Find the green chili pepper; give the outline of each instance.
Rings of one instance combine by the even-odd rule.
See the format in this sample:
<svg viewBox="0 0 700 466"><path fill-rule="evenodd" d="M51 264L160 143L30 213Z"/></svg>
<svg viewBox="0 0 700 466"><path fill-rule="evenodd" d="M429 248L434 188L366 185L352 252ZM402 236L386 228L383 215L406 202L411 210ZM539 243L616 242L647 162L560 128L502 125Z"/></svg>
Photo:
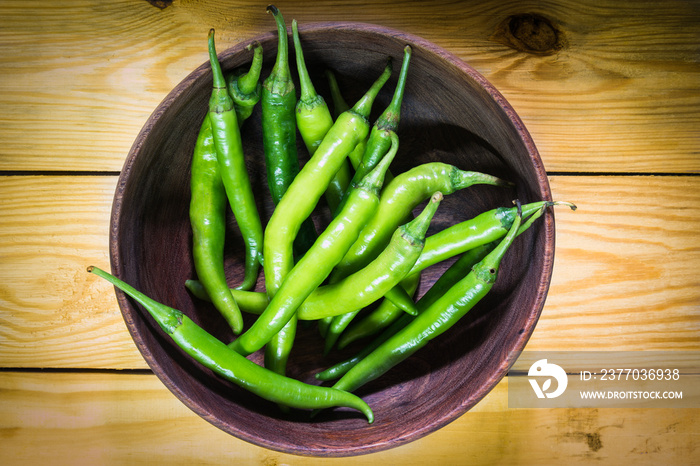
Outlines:
<svg viewBox="0 0 700 466"><path fill-rule="evenodd" d="M316 92L306 66L299 36L297 23L294 19L292 23L293 38L295 49L297 69L299 77L300 89L300 96L296 106L296 117L297 127L308 150L310 155L314 153L333 124L333 119L325 100Z"/></svg>
<svg viewBox="0 0 700 466"><path fill-rule="evenodd" d="M224 266L224 250L226 231L227 196L222 181L209 118L206 115L199 132L192 158L190 187L191 195L189 215L193 236L192 253L196 273L210 297L214 305L235 332L241 330L240 312L239 307L228 286Z"/></svg>
<svg viewBox="0 0 700 466"><path fill-rule="evenodd" d="M209 34L209 53L213 76L213 89L209 104L208 117L212 127L212 132L222 179L230 205L246 244L246 263L244 280L239 289L250 289L255 285L260 265L260 258L262 249L263 231L246 166L240 132L232 98L228 95L227 86L216 53L213 28Z"/></svg>
<svg viewBox="0 0 700 466"><path fill-rule="evenodd" d="M298 319L296 313L280 331L271 338L265 346L264 359L264 366L272 371L281 375L286 375L286 369L289 357L294 344L298 323ZM283 410L286 410L286 406L280 405Z"/></svg>
<svg viewBox="0 0 700 466"><path fill-rule="evenodd" d="M261 44L256 41L246 47L247 50L253 50L254 54L250 68L248 72L237 70L227 77L227 88L230 95L233 100L237 116L239 127L250 117L256 104L260 101L262 86L260 82L260 77L263 61L263 50Z"/></svg>
<svg viewBox="0 0 700 466"><path fill-rule="evenodd" d="M243 237L246 247L245 273L243 282L238 288L249 289L255 285L260 265L260 257L262 249L263 231L245 162L240 132L232 99L228 93L225 80L216 54L213 28L209 33L209 53L213 76L213 89L209 104L208 118L211 124L214 145L220 169L220 173L229 203ZM242 320L239 316L234 326L234 333L239 333L242 328Z"/></svg>
<svg viewBox="0 0 700 466"><path fill-rule="evenodd" d="M330 91L333 104L334 116L336 118L345 111L351 108L343 97L335 75L333 71L329 69L325 69L324 73L327 79L328 84Z"/></svg>
<svg viewBox="0 0 700 466"><path fill-rule="evenodd" d="M333 124L333 118L326 102L315 90L307 69L299 36L297 21L293 20L292 27L300 89L300 96L296 106L296 117L297 127L310 155L312 156ZM325 198L332 211L336 210L341 198L350 184L352 177L349 163L346 159L339 170L331 181L325 193Z"/></svg>
<svg viewBox="0 0 700 466"><path fill-rule="evenodd" d="M237 302L227 284L224 267L224 250L226 227L227 196L222 180L209 115L202 122L193 155L191 174L191 186L190 217L193 233L193 258L196 272L211 299L233 329L240 325L237 316L240 312ZM256 42L247 48L255 47L254 59L249 72L245 73L239 70L229 78L229 90L237 93L233 98L237 116L236 120L239 126L250 115L259 95L260 85L258 81L262 59L262 47ZM247 92L244 95L239 89Z"/></svg>
<svg viewBox="0 0 700 466"><path fill-rule="evenodd" d="M450 328L482 299L492 288L496 280L501 261L516 236L521 223L521 212L518 207L518 214L508 233L498 246L476 265L472 268L471 272L416 317L405 327L382 344L351 369L336 382L333 387L351 392L388 371Z"/></svg>
<svg viewBox="0 0 700 466"><path fill-rule="evenodd" d="M279 375L260 366L231 350L224 344L196 324L182 312L155 301L121 280L98 268L91 266L87 270L106 280L135 300L144 307L165 333L169 335L178 346L194 359L221 377L267 400L301 409L317 409L340 406L359 410L366 416L369 423L373 422L373 414L370 407L358 397L347 392L327 387L316 386Z"/></svg>
<svg viewBox="0 0 700 466"><path fill-rule="evenodd" d="M334 218L307 252L286 276L280 287L271 299L268 307L248 330L228 346L245 356L261 348L280 330L285 326L297 310L325 279L332 269L358 237L362 226L373 213L379 202L379 194L386 171L398 148L398 138L394 136L395 144L390 152L374 170L368 174L350 194L348 201L340 215Z"/></svg>
<svg viewBox="0 0 700 466"><path fill-rule="evenodd" d="M262 118L261 124L266 165L268 185L274 203L277 207L300 170L296 144L296 94L289 67L288 56L288 41L286 24L282 15L274 5L269 5L266 11L272 14L276 23L278 34L278 49L275 63L270 74L263 84L263 92L261 100ZM296 317L293 317L268 344L265 355L265 366L283 375L296 332ZM314 242L317 236L313 221L307 217L299 224L291 242L292 252L297 256L303 255ZM271 290L266 276L266 285L270 294Z"/></svg>
<svg viewBox="0 0 700 466"><path fill-rule="evenodd" d="M360 269L384 247L393 231L419 203L426 199L432 192L439 191L446 195L476 184L485 184L499 186L510 184L496 177L476 172L464 171L452 165L439 162L429 162L417 166L397 176L385 186L377 212L363 230L360 237L350 250L331 276L331 281Z"/></svg>
<svg viewBox="0 0 700 466"><path fill-rule="evenodd" d="M297 129L295 112L296 104L295 87L291 76L288 59L288 41L286 25L283 16L274 5L269 5L266 11L274 16L278 33L278 48L275 62L270 74L263 83L261 101L261 126L268 185L274 204L277 206L300 170L296 142ZM294 238L294 247L297 255L302 255L316 239L316 231L311 219L305 219Z"/></svg>
<svg viewBox="0 0 700 466"><path fill-rule="evenodd" d="M333 306L340 310L344 309L345 313L356 314L364 307L379 299L390 289L402 280L423 249L426 233L436 209L443 197L439 191L434 193L422 213L408 223L401 226L396 229L388 245L376 258L361 270L337 282L325 286L323 291L319 289L315 299L315 303L326 301L326 306ZM340 332L334 332L332 325L325 340L325 353L330 352Z"/></svg>
<svg viewBox="0 0 700 466"><path fill-rule="evenodd" d="M266 159L268 182L273 201L277 204L281 199L299 170L299 164L296 149L296 126L295 115L296 97L294 84L291 78L288 61L288 50L287 29L282 15L276 7L271 5L267 7L267 12L273 14L278 29L278 47L275 64L270 74L263 83L263 94L261 99L263 144Z"/></svg>
<svg viewBox="0 0 700 466"><path fill-rule="evenodd" d="M328 333L328 329L329 329L332 322L334 316L326 316L320 319L319 318L318 327L319 333L324 339Z"/></svg>

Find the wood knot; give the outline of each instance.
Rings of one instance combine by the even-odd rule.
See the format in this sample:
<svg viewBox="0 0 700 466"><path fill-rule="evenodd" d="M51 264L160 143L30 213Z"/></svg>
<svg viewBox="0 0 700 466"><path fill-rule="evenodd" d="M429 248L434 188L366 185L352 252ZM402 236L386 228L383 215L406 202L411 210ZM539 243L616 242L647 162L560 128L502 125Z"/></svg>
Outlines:
<svg viewBox="0 0 700 466"><path fill-rule="evenodd" d="M172 4L174 0L147 0L150 4L162 10L166 8Z"/></svg>
<svg viewBox="0 0 700 466"><path fill-rule="evenodd" d="M598 433L586 433L586 439L589 449L595 452L599 450L603 447L600 434Z"/></svg>
<svg viewBox="0 0 700 466"><path fill-rule="evenodd" d="M519 51L539 55L551 55L563 49L566 45L563 32L550 20L538 14L526 13L527 14L511 15L498 25L492 39L504 44Z"/></svg>

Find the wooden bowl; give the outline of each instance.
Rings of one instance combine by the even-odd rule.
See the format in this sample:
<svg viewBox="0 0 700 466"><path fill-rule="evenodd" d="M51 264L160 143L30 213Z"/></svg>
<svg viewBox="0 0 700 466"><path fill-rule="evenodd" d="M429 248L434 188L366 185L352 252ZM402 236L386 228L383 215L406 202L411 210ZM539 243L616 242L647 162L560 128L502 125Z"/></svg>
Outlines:
<svg viewBox="0 0 700 466"><path fill-rule="evenodd" d="M373 408L377 420L371 425L357 412L343 409L328 410L311 420L307 411L283 414L277 406L224 381L185 356L136 304L117 291L119 304L130 333L153 372L185 404L209 422L240 439L281 452L318 456L348 456L373 452L406 444L442 427L468 411L500 381L511 364L510 352L522 350L533 330L544 303L552 271L554 248L554 220L551 211L517 240L505 258L495 289L456 326L401 365L357 391ZM334 70L347 101L352 105L381 72L389 55L395 60L394 73L376 100L371 121L387 106L393 92L406 43L413 49L399 132L400 151L390 169L396 174L426 161L441 161L500 176L517 183L515 190L481 185L445 197L428 234L492 208L511 205L516 197L524 203L551 199L546 173L532 139L515 112L499 92L467 64L433 44L410 34L372 25L351 23L300 24L300 32L306 60L317 90L331 102L323 72L327 68ZM136 139L119 178L111 220L110 254L113 273L153 298L181 310L225 343L234 337L212 306L191 296L183 284L195 275L191 255L191 233L188 215L190 162L197 131L205 114L212 83L209 63L203 63L172 91L156 109ZM288 375L315 384L314 373L355 352L358 346L325 358L316 325L301 326L290 361ZM258 107L242 129L250 176L264 224L273 210L266 186ZM231 220L226 257L227 272L232 286L242 280L244 249L235 223ZM227 49L220 43L220 61L225 72L249 64L251 53L245 49L249 41ZM265 48L264 78L269 74L277 48L277 36L272 23L270 32L256 38ZM448 263L426 270L417 294L423 294ZM325 206L320 203L313 218L319 225L328 219ZM299 137L299 154L303 162L306 152ZM206 50L206 31L202 31L202 50ZM256 289L265 289L261 275ZM250 357L258 363L262 357L256 353Z"/></svg>

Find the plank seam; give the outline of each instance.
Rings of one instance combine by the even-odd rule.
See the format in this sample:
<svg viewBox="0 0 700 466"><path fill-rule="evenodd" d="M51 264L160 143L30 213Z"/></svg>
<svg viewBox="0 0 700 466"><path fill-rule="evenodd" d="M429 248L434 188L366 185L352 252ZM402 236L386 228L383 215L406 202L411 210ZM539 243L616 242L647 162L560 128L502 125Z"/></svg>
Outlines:
<svg viewBox="0 0 700 466"><path fill-rule="evenodd" d="M119 171L109 171L65 170L0 170L0 176L119 176L121 172Z"/></svg>
<svg viewBox="0 0 700 466"><path fill-rule="evenodd" d="M0 373L81 373L108 374L132 374L152 375L153 371L149 369L121 369L99 368L76 368L26 367L0 367Z"/></svg>
<svg viewBox="0 0 700 466"><path fill-rule="evenodd" d="M664 177L700 176L700 172L692 172L688 173L676 172L601 172L569 171L546 171L547 176L569 176L576 177L591 176L612 177L616 176L621 177L657 176ZM10 177L15 176L118 176L122 173L118 171L62 170L0 170L0 176Z"/></svg>

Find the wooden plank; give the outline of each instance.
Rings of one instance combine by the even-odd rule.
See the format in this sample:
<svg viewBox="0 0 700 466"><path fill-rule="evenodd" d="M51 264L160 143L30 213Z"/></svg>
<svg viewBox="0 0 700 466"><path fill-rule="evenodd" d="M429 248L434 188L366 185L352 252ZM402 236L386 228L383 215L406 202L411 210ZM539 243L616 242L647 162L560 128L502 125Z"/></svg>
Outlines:
<svg viewBox="0 0 700 466"><path fill-rule="evenodd" d="M191 49L194 38L187 22L173 23L173 16L164 14L144 1L107 3L84 1L74 1L51 5L22 2L3 2L0 15L4 32L1 51L3 66L0 105L4 108L2 130L2 170L119 170L133 141L149 115L172 87L206 59L203 46L207 31L201 30L198 49ZM191 40L173 41L180 33Z"/></svg>
<svg viewBox="0 0 700 466"><path fill-rule="evenodd" d="M0 178L0 255L2 262L0 269L0 320L0 360L3 367L98 367L117 368L146 367L129 336L117 305L113 288L91 279L85 268L92 264L109 269L108 244L110 210L116 183L116 176L72 177L13 176Z"/></svg>
<svg viewBox="0 0 700 466"><path fill-rule="evenodd" d="M556 245L554 273L545 308L527 348L533 350L700 350L700 235L700 220L693 214L700 200L700 180L696 177L617 177L551 177L551 184L554 198L575 202L579 208L575 213L561 208L556 211Z"/></svg>
<svg viewBox="0 0 700 466"><path fill-rule="evenodd" d="M688 464L695 456L700 425L698 409L508 409L508 382L506 378L473 409L441 430L399 448L362 456L336 459L306 458L271 451L237 439L212 426L185 407L152 374L1 372L0 377L0 464L9 465L44 463L53 464L218 464L222 463L251 464L325 465L332 460L334 464L349 465L374 463L420 465L441 461L447 464L565 464Z"/></svg>
<svg viewBox="0 0 700 466"><path fill-rule="evenodd" d="M700 253L699 220L694 214L700 202L700 177L561 177L550 177L554 198L575 202L580 208L574 213L563 207L556 207L557 237L554 274L545 308L527 350L582 350L591 349L648 350L696 350L700 348ZM108 268L108 229L110 209L116 178L107 176L15 177L0 177L0 307L0 360L3 367L120 368L143 368L147 367L126 331L111 285L83 271L90 264Z"/></svg>
<svg viewBox="0 0 700 466"><path fill-rule="evenodd" d="M302 23L321 21L356 21L373 23L413 33L432 41L473 65L511 102L529 128L549 171L590 171L699 173L698 130L700 123L700 57L696 46L700 39L700 11L694 2L646 0L640 3L599 2L583 4L570 0L535 2L460 2L429 1L402 8L387 0L369 3L357 1L329 5L310 2L285 2L283 14ZM32 2L10 1L0 3L0 53L3 72L0 76L0 142L0 170L118 170L143 123L165 95L193 69L207 60L205 38L209 27L217 27L220 47L246 40L275 28L259 2L225 1L176 2L161 10L144 1L102 2L75 0L54 5ZM521 31L520 35L503 33L508 30Z"/></svg>

